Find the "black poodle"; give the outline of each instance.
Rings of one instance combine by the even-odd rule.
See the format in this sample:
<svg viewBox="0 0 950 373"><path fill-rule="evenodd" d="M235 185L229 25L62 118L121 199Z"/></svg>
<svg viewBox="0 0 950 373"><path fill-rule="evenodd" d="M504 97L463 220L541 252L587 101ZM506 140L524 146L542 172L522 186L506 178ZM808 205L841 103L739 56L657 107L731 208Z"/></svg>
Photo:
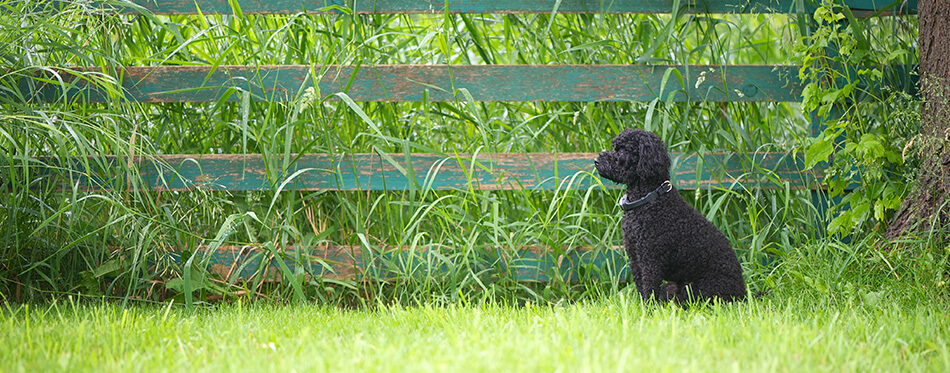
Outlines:
<svg viewBox="0 0 950 373"><path fill-rule="evenodd" d="M726 237L708 220L684 201L670 181L671 162L664 143L656 134L639 129L627 129L612 140L613 150L602 152L594 162L598 173L605 178L628 186L619 203L624 212L621 225L625 250L629 259L632 278L644 300L675 301L680 302L717 298L728 301L745 299L746 289L736 254Z"/></svg>

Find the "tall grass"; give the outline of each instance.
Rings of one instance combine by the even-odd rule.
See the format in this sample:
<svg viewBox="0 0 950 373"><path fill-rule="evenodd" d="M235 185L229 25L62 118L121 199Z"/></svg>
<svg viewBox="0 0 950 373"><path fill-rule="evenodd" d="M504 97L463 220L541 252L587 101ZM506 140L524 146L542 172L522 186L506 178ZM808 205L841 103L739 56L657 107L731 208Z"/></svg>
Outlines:
<svg viewBox="0 0 950 373"><path fill-rule="evenodd" d="M273 161L268 175L276 181L298 153L427 152L596 152L608 148L610 139L624 128L637 127L657 132L676 152L720 151L742 153L794 151L808 130L808 122L795 103L681 103L659 100L641 103L480 103L463 100L445 103L357 103L358 111L342 100L315 100L302 94L292 102L136 103L122 100L123 93L109 76L75 69L81 67L182 65L471 64L796 64L796 56L790 47L803 32L796 17L777 15L451 15L369 15L335 14L256 15L226 15L156 16L145 13L123 14L90 7L86 2L64 2L62 9L43 8L45 3L14 2L0 14L0 51L3 55L0 184L0 278L2 300L29 300L71 293L157 300L170 295L163 287L171 279L183 279L206 292L254 294L270 298L367 299L377 297L403 299L513 296L520 299L572 297L619 285L618 279L601 283L533 285L484 276L493 263L478 256L486 247L513 248L527 245L612 247L621 244L614 193L599 186L584 190L535 191L243 192L154 192L142 187L130 165L105 157L169 154L262 154ZM281 249L289 245L354 245L377 250L397 246L445 248L441 257L426 258L452 264L452 275L420 281L366 282L308 280L306 265L296 265L281 284L266 283L262 272L247 284L207 279L198 254L195 261L178 260L168 253L185 250L184 260L200 245L215 244L260 244L273 250L269 260L303 264L307 259ZM818 211L808 192L789 190L777 179L774 189L694 191L684 194L738 246L754 289L765 287L770 274L761 264L819 236ZM35 101L12 81L41 71L82 77L112 94L105 104ZM29 169L55 165L52 157L78 156L94 165L105 188L85 191L74 181L48 184ZM912 50L916 29L913 18L873 20L872 39L883 48Z"/></svg>

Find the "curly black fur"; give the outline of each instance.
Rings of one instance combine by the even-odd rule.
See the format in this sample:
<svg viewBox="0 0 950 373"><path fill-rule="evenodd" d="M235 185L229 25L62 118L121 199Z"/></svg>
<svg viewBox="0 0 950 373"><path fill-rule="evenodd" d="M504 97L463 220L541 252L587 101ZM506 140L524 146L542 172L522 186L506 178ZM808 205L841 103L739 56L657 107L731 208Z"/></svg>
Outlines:
<svg viewBox="0 0 950 373"><path fill-rule="evenodd" d="M680 302L718 298L726 301L741 300L746 296L746 288L736 254L726 237L708 220L684 201L674 188L671 192L659 196L655 201L625 212L621 224L625 250L629 259L631 276L644 300L675 301ZM642 198L669 179L671 161L665 145L657 135L643 130L629 128L612 140L613 151L603 151L595 161L598 173L606 179L626 185L626 200L633 201Z"/></svg>

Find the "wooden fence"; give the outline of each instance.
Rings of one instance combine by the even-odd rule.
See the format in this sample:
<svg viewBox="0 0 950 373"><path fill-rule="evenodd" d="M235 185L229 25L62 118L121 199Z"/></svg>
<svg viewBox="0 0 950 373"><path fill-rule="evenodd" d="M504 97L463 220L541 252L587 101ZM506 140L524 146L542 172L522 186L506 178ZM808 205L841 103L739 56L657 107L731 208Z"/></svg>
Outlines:
<svg viewBox="0 0 950 373"><path fill-rule="evenodd" d="M309 86L329 100L342 92L355 101L457 101L457 91L464 88L474 101L530 101L555 102L650 101L654 100L738 102L800 102L803 87L798 78L798 66L690 65L422 65L324 66L283 65L277 66L195 66L117 67L104 72L120 82L128 100L151 103L240 101L235 89L248 92L253 101L290 101ZM260 154L203 155L179 154L135 159L147 187L157 190L186 190L201 188L221 191L471 189L479 190L589 188L591 178L574 179L577 174L593 171L592 161L596 154L584 153L485 154L301 154L290 169L275 173ZM359 13L670 13L677 2L683 11L701 13L811 13L811 0L613 0L382 0L366 1L236 0L243 14L259 13L338 12L344 9ZM764 177L787 179L792 189L815 188L822 172L819 168L804 173L802 155L770 153L750 155L718 154L674 154L673 182L679 189L756 187ZM553 275L571 281L585 268L605 268L617 275L625 265L624 255L618 251L594 252L572 247L566 251L532 247L505 252L487 252L498 270L513 273L518 280L548 281ZM335 278L387 277L374 261L382 255L406 269L419 266L432 272L443 268L415 250L354 247L310 247L305 257L321 263L313 275ZM46 85L22 81L19 87L29 101L67 100L77 102L104 102L107 95L79 79L61 84L48 80ZM216 14L233 13L229 0L136 0L132 2L154 14ZM260 250L221 246L209 256L212 269L223 275L249 276L262 256ZM916 1L844 0L858 17L916 12ZM57 160L73 170L77 181L85 188L124 188L96 178L87 161ZM889 69L894 81L907 85L905 69ZM116 11L137 12L129 7ZM110 160L95 167L108 167ZM536 81L551 82L541 87Z"/></svg>

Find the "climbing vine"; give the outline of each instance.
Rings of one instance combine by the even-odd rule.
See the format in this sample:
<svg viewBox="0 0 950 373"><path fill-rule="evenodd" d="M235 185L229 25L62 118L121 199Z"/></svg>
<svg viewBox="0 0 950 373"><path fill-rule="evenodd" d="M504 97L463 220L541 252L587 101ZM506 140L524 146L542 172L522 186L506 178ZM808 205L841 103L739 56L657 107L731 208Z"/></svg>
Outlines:
<svg viewBox="0 0 950 373"><path fill-rule="evenodd" d="M827 228L829 233L846 234L854 232L881 231L899 207L917 168L917 155L913 150L913 142L919 131L919 101L899 88L890 88L902 81L907 82L913 69L904 67L917 59L914 43L916 39L916 24L907 32L908 24L893 20L857 19L847 6L841 5L839 0L824 0L814 13L815 27L810 35L803 36L797 48L805 56L798 76L805 85L802 104L803 110L813 120L816 136L803 141L806 167L810 169L820 165L826 165L824 183L834 204L828 211L830 221ZM894 27L896 32L882 32L880 27Z"/></svg>

